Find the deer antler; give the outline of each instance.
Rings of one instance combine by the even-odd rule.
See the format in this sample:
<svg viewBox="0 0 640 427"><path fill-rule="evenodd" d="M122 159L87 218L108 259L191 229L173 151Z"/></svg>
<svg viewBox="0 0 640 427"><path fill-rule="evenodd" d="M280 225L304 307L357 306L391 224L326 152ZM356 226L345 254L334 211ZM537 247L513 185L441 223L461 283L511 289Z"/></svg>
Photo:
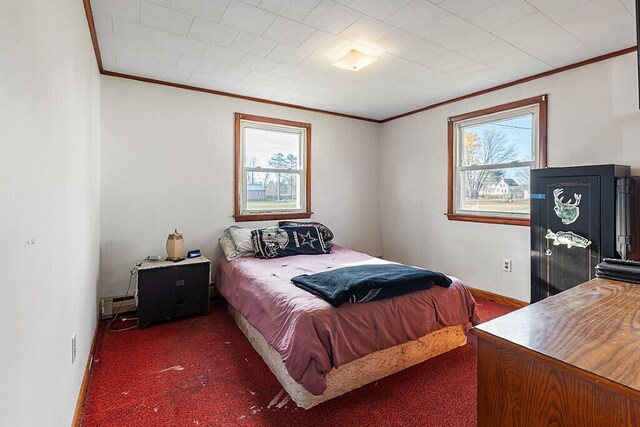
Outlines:
<svg viewBox="0 0 640 427"><path fill-rule="evenodd" d="M555 203L562 203L563 201L563 197L559 197L562 195L563 191L563 189L558 188L553 191Z"/></svg>
<svg viewBox="0 0 640 427"><path fill-rule="evenodd" d="M557 204L566 207L574 207L578 206L581 200L581 195L576 193L574 193L574 198L575 200L572 204L571 200L564 202L562 194L563 193L563 189L556 189L553 191L555 203Z"/></svg>
<svg viewBox="0 0 640 427"><path fill-rule="evenodd" d="M574 197L575 201L574 203L568 202L567 201L566 206L571 207L575 207L579 205L581 199L581 195L579 194L574 193Z"/></svg>

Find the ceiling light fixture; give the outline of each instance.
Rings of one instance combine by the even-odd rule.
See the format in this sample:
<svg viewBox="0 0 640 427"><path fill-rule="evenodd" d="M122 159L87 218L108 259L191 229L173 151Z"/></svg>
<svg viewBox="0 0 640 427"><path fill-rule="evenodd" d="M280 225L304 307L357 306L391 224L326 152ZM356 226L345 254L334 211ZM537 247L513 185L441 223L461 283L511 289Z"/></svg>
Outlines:
<svg viewBox="0 0 640 427"><path fill-rule="evenodd" d="M358 71L378 60L378 57L367 55L352 48L347 54L337 61L331 64L334 66L344 69L352 71Z"/></svg>

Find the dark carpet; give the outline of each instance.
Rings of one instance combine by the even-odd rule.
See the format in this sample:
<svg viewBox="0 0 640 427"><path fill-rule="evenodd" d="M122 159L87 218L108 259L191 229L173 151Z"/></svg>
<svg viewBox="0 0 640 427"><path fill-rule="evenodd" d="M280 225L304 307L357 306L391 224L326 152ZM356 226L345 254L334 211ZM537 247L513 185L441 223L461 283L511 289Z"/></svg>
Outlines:
<svg viewBox="0 0 640 427"><path fill-rule="evenodd" d="M225 311L220 301L215 299L211 303L211 314L122 332L106 332L103 321L96 345L94 362L81 423L85 426L227 426L236 425L291 426L389 426L412 425L435 426L467 426L476 424L476 338L470 334L467 345L400 372L308 410L303 410L290 401L281 408L269 403L282 401L282 387ZM486 321L510 312L513 308L476 297L481 320ZM118 321L113 327L125 327L126 323Z"/></svg>

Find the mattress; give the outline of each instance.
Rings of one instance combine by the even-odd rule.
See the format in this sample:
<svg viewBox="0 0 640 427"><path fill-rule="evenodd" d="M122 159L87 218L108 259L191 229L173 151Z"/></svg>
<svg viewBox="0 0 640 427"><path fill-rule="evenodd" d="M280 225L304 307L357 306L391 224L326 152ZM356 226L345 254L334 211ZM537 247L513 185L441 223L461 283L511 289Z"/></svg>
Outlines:
<svg viewBox="0 0 640 427"><path fill-rule="evenodd" d="M322 394L326 387L325 374L331 370L374 352L392 347L416 339L447 326L474 324L478 323L474 299L458 279L451 277L453 284L448 288L436 287L388 299L358 304L344 304L336 309L320 298L293 285L289 279L300 274L312 274L329 269L355 265L389 263L365 254L334 245L332 253L321 255L304 255L273 259L239 258L230 262L223 258L218 263L216 286L221 295L256 329L261 333L269 345L279 353L290 376L315 396Z"/></svg>

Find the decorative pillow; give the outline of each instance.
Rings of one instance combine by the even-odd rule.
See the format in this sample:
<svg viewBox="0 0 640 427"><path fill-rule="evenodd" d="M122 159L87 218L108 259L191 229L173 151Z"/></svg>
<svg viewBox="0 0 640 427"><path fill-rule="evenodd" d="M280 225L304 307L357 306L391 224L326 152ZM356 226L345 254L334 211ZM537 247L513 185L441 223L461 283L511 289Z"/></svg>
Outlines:
<svg viewBox="0 0 640 427"><path fill-rule="evenodd" d="M274 258L298 255L315 255L328 253L332 250L326 247L322 234L318 228L314 226L285 226L281 227L272 227L254 230L251 232L255 251L255 256L259 258Z"/></svg>
<svg viewBox="0 0 640 427"><path fill-rule="evenodd" d="M314 226L318 228L322 234L325 244L329 243L334 237L333 232L326 226L321 223L317 222L288 221L280 221L278 226Z"/></svg>
<svg viewBox="0 0 640 427"><path fill-rule="evenodd" d="M252 241L251 229L241 227L237 226L231 226L225 230L225 234L232 239L236 247L237 255L240 256L246 256L250 254L253 255L254 247Z"/></svg>
<svg viewBox="0 0 640 427"><path fill-rule="evenodd" d="M238 257L236 246L231 238L225 235L219 239L219 243L227 260L230 261Z"/></svg>

